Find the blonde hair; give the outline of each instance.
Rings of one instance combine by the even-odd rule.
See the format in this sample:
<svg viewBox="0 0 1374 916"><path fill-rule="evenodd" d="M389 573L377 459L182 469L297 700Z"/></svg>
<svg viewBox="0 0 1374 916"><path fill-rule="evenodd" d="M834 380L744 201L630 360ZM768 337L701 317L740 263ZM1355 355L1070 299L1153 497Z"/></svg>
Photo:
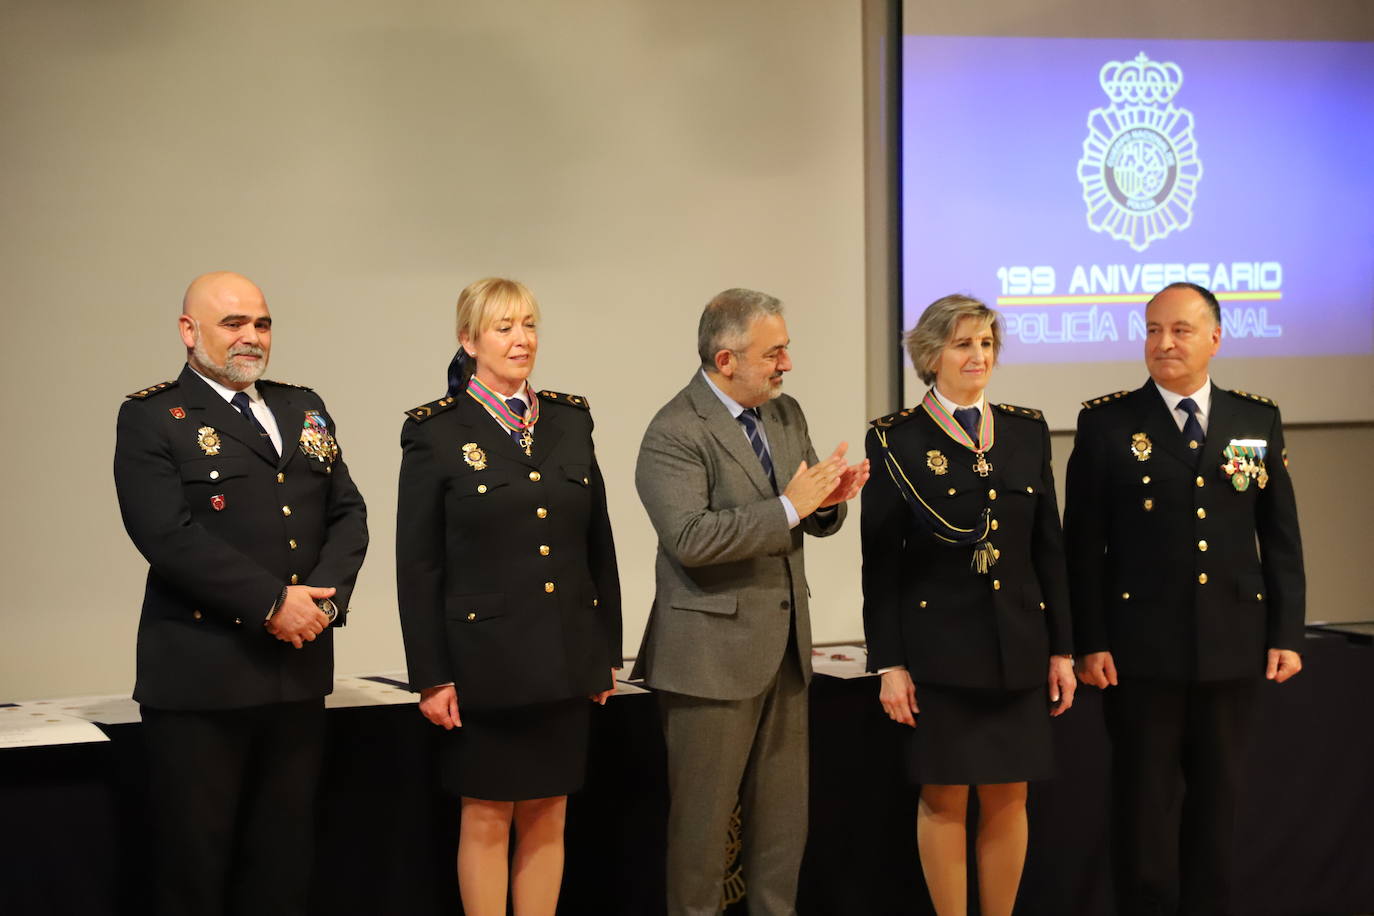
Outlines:
<svg viewBox="0 0 1374 916"><path fill-rule="evenodd" d="M993 337L994 361L999 359L1003 341L1001 322L998 313L976 298L960 294L952 294L938 299L926 308L914 327L903 335L903 341L917 374L924 384L933 384L940 356L963 318L972 318L990 325Z"/></svg>
<svg viewBox="0 0 1374 916"><path fill-rule="evenodd" d="M518 281L499 277L488 277L474 282L465 288L458 297L456 308L456 333L460 343L466 333L468 341L472 342L501 317L518 315L527 311L537 322L541 316L538 302L526 286Z"/></svg>

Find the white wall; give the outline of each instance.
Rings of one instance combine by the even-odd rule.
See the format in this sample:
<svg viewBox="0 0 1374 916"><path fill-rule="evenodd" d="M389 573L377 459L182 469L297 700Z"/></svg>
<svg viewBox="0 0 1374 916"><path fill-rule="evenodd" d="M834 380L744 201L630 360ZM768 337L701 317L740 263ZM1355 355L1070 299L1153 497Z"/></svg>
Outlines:
<svg viewBox="0 0 1374 916"><path fill-rule="evenodd" d="M196 273L222 267L244 272L263 287L276 320L271 378L313 385L328 399L352 471L370 505L372 545L337 652L340 673L399 668L403 663L394 600L392 540L402 410L441 395L458 289L480 275L507 274L528 282L546 309L536 384L589 396L610 494L626 599L626 652L635 651L652 591L653 534L633 492L632 470L642 426L693 372L695 320L708 297L729 285L760 287L786 301L797 369L787 385L806 407L819 451L846 437L860 450L864 426L862 93L858 2L613 0L482 2L324 0L7 0L0 12L0 255L5 277L4 442L0 446L1 700L129 690L144 564L121 530L110 473L115 413L124 393L176 375L184 358L174 327L182 288ZM817 640L859 635L857 524L808 550Z"/></svg>

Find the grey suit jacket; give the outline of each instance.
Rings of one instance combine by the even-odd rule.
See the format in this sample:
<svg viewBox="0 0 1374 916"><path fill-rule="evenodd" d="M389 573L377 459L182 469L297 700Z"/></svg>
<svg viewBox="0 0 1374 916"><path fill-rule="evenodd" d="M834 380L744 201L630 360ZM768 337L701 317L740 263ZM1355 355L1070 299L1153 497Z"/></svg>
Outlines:
<svg viewBox="0 0 1374 916"><path fill-rule="evenodd" d="M809 606L803 556L803 532L825 537L841 528L846 505L814 513L789 531L785 511L743 431L698 371L687 385L653 417L643 438L636 467L636 487L659 538L656 565L656 594L633 674L655 689L710 699L741 700L762 694L778 670L787 647L790 622L795 613L799 662L805 679L811 674ZM784 487L801 461L817 462L803 413L795 400L784 394L760 407L779 488Z"/></svg>

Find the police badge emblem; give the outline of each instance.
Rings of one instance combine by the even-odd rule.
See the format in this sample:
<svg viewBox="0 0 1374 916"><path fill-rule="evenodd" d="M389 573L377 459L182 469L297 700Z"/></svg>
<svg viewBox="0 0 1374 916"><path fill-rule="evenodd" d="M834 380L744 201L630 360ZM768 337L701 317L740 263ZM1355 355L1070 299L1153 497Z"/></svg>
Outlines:
<svg viewBox="0 0 1374 916"><path fill-rule="evenodd" d="M1183 71L1176 63L1151 61L1143 51L1132 61L1108 61L1099 71L1099 82L1111 104L1089 112L1088 133L1077 168L1090 229L1128 243L1136 252L1144 251L1152 242L1189 227L1202 168L1193 131L1194 120L1191 111L1169 104L1183 84Z"/></svg>
<svg viewBox="0 0 1374 916"><path fill-rule="evenodd" d="M1137 461L1143 462L1149 459L1152 453L1152 442L1144 432L1139 432L1132 435L1131 445L1132 453Z"/></svg>
<svg viewBox="0 0 1374 916"><path fill-rule="evenodd" d="M197 429L197 443L206 455L213 456L219 454L221 447L221 442L217 432L212 427L204 426Z"/></svg>
<svg viewBox="0 0 1374 916"><path fill-rule="evenodd" d="M475 443L469 442L461 446L464 460L473 470L484 470L487 466L487 459L484 451Z"/></svg>
<svg viewBox="0 0 1374 916"><path fill-rule="evenodd" d="M942 476L948 473L948 459L939 450L932 450L927 452L927 467L938 476Z"/></svg>
<svg viewBox="0 0 1374 916"><path fill-rule="evenodd" d="M337 459L339 450L336 441L328 429L327 424L318 410L306 410L299 440L299 447L304 454L323 463L331 463Z"/></svg>

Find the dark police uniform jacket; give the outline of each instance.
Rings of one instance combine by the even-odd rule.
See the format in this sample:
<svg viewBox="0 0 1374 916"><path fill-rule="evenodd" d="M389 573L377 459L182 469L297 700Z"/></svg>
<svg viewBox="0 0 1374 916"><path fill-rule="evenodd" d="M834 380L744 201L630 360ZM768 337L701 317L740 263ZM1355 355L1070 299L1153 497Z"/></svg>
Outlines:
<svg viewBox="0 0 1374 916"><path fill-rule="evenodd" d="M122 519L133 542L150 564L138 633L135 699L151 707L174 710L214 710L320 698L332 691L332 632L329 628L301 649L273 637L262 624L287 583L334 588L341 626L367 544L365 504L339 454L315 458L301 448L337 432L321 398L310 389L263 380L255 383L279 426L284 453L279 460L251 423L187 366L178 379L130 394L119 412L114 472Z"/></svg>
<svg viewBox="0 0 1374 916"><path fill-rule="evenodd" d="M1221 680L1255 676L1263 671L1268 648L1300 649L1305 610L1305 584L1299 528L1292 484L1286 466L1280 410L1265 397L1213 387L1205 440L1199 451L1190 449L1155 384L1148 382L1138 390L1119 392L1083 403L1067 477L1065 522L1078 652L1111 651L1120 675L1175 680ZM1223 468L1224 451L1235 439L1265 441L1265 487L1255 473L1240 490Z"/></svg>
<svg viewBox="0 0 1374 916"><path fill-rule="evenodd" d="M1062 537L1052 475L1049 430L1038 410L985 402L995 412L995 443L985 454L993 469L986 478L974 472L975 454L948 436L920 405L874 421L865 443L873 474L862 492L862 537L864 614L869 670L905 664L915 682L975 688L1023 689L1046 684L1049 655L1072 653L1070 617ZM973 547L943 543L912 513L885 465L880 430L913 487L940 516L956 527L973 528L986 508L991 518L988 540L996 551L996 562L985 575L971 569Z"/></svg>
<svg viewBox="0 0 1374 916"><path fill-rule="evenodd" d="M411 690L453 682L461 708L498 708L585 696L611 687L610 668L622 665L620 588L604 484L593 450L591 413L582 397L542 391L531 456L527 456L484 408L464 392L411 410L403 427L397 523L398 598Z"/></svg>

